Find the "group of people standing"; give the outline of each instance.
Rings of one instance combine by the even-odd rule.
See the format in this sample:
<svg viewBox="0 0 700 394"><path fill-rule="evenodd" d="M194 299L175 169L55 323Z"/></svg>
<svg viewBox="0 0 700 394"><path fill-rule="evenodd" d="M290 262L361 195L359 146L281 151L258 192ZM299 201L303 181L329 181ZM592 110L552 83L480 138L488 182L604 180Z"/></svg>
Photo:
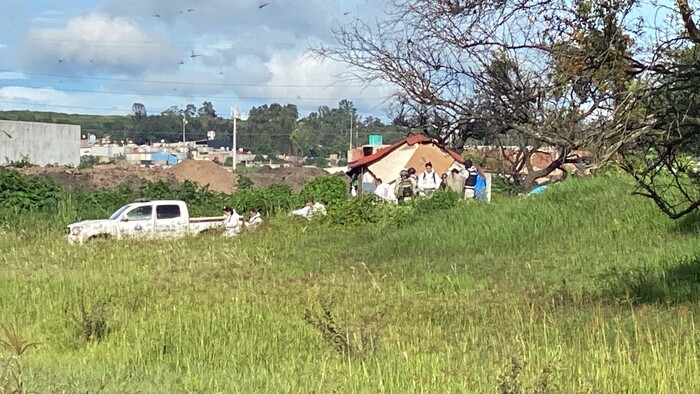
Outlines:
<svg viewBox="0 0 700 394"><path fill-rule="evenodd" d="M398 203L402 203L419 196L429 196L440 189L448 189L461 194L466 199L486 199L486 175L481 169L474 165L472 161L468 159L463 162L464 169L453 168L449 173L438 175L434 170L431 162L426 162L424 172L418 175L414 167L402 170L399 177L394 183L393 190L379 178L375 179L375 194L382 199Z"/></svg>
<svg viewBox="0 0 700 394"><path fill-rule="evenodd" d="M468 159L463 162L464 169L453 168L449 173L438 175L434 170L431 162L424 163L425 170L419 175L414 168L401 170L399 178L395 180L393 188L379 177L374 180L375 187L374 194L384 200L400 204L420 196L430 196L437 191L448 189L461 194L464 199L486 199L486 176L482 169L474 165L472 161ZM262 216L258 210L253 209L249 211L247 220L232 208L224 205L224 236L229 237L237 235L245 229L251 229L257 227L263 223ZM304 207L291 212L289 216L300 216L310 220L313 216L325 216L327 213L324 205L311 197L306 199Z"/></svg>

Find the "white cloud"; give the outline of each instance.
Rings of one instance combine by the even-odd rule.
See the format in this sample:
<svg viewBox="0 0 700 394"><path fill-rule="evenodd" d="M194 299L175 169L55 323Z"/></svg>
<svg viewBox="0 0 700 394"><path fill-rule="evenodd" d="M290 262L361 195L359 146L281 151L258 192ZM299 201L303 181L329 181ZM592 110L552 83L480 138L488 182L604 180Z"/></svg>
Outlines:
<svg viewBox="0 0 700 394"><path fill-rule="evenodd" d="M0 88L0 99L5 100L22 101L36 103L64 102L69 97L66 93L58 91L52 88L32 88L20 86L8 86Z"/></svg>
<svg viewBox="0 0 700 394"><path fill-rule="evenodd" d="M16 72L0 72L0 80L14 80L27 79L27 78L24 74Z"/></svg>
<svg viewBox="0 0 700 394"><path fill-rule="evenodd" d="M22 59L28 69L54 72L77 71L104 72L114 72L135 75L151 69L167 70L176 68L179 57L174 45L168 38L146 31L132 21L122 18L111 17L105 14L93 13L68 20L63 28L34 28L29 31L22 53Z"/></svg>
<svg viewBox="0 0 700 394"><path fill-rule="evenodd" d="M318 105L336 106L339 101L346 98L351 100L357 108L373 112L377 112L383 108L386 100L394 91L391 87L384 85L361 86L356 82L352 81L340 82L338 77L348 72L347 65L337 62L328 60L322 61L307 54L276 54L265 65L272 76L266 86L242 88L242 93L246 95L258 95L275 98L290 98L289 102L295 102L294 98L298 98L298 106L311 111Z"/></svg>
<svg viewBox="0 0 700 394"><path fill-rule="evenodd" d="M7 47L7 45L0 43L0 49L8 48Z"/></svg>

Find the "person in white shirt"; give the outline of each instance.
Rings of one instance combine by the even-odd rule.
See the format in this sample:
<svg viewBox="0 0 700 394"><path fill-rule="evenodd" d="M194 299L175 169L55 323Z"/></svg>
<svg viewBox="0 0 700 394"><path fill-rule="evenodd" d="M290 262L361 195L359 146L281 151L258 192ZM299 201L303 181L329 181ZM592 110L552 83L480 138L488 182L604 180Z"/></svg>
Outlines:
<svg viewBox="0 0 700 394"><path fill-rule="evenodd" d="M382 178L376 178L375 183L376 187L374 193L376 195L383 200L395 203L397 202L397 198L394 192L391 187L387 184L383 183Z"/></svg>
<svg viewBox="0 0 700 394"><path fill-rule="evenodd" d="M243 218L239 215L238 215L234 209L228 206L223 206L224 218L223 222L224 228L224 232L222 235L225 237L231 237L235 236L240 233L242 228Z"/></svg>
<svg viewBox="0 0 700 394"><path fill-rule="evenodd" d="M320 215L324 216L327 214L325 206L322 203L314 201L313 196L307 199L304 207L297 210L291 211L290 215L302 216L310 220L313 216Z"/></svg>
<svg viewBox="0 0 700 394"><path fill-rule="evenodd" d="M261 214L258 210L252 209L249 212L249 218L247 222L246 223L246 227L247 229L251 229L255 228L259 226L263 223L263 220Z"/></svg>
<svg viewBox="0 0 700 394"><path fill-rule="evenodd" d="M428 196L435 192L439 187L442 181L440 177L433 169L431 161L425 164L425 171L419 176L418 181L418 191L420 194Z"/></svg>

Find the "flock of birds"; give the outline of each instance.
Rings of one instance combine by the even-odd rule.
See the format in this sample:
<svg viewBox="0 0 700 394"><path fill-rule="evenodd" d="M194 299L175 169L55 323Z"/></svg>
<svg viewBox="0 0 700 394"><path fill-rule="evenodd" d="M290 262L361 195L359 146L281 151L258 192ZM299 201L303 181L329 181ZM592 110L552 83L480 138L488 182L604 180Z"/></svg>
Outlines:
<svg viewBox="0 0 700 394"><path fill-rule="evenodd" d="M271 2L260 2L256 8L261 9L271 4ZM181 14L190 13L196 10L193 8L188 8L188 9L177 11ZM195 54L193 49L189 58L194 59L203 55ZM161 18L161 16L158 12L157 14L151 15L156 18ZM66 59L58 59L58 63L62 63L66 62ZM182 60L177 64L182 65L186 63ZM346 16L350 14L350 12L344 12L343 15ZM219 75L223 75L224 73L220 71ZM93 60L90 60L90 63L93 63ZM177 88L173 88L173 90L177 90ZM60 81L61 84L64 81Z"/></svg>

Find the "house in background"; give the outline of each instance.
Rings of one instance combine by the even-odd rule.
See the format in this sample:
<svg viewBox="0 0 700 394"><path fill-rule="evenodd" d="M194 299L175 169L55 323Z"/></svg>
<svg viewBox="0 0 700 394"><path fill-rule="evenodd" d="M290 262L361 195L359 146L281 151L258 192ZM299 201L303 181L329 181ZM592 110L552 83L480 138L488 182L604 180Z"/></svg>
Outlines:
<svg viewBox="0 0 700 394"><path fill-rule="evenodd" d="M388 146L379 149L348 164L348 174L351 178L357 175L360 180L357 194L374 191L374 179L379 178L388 185L392 183L400 176L400 171L411 167L415 168L418 174L424 171L424 163L431 162L436 173L440 174L448 172L455 168L462 169L463 157L457 153L446 148L435 140L423 135L412 135L405 139ZM487 190L490 190L490 174L487 174Z"/></svg>

